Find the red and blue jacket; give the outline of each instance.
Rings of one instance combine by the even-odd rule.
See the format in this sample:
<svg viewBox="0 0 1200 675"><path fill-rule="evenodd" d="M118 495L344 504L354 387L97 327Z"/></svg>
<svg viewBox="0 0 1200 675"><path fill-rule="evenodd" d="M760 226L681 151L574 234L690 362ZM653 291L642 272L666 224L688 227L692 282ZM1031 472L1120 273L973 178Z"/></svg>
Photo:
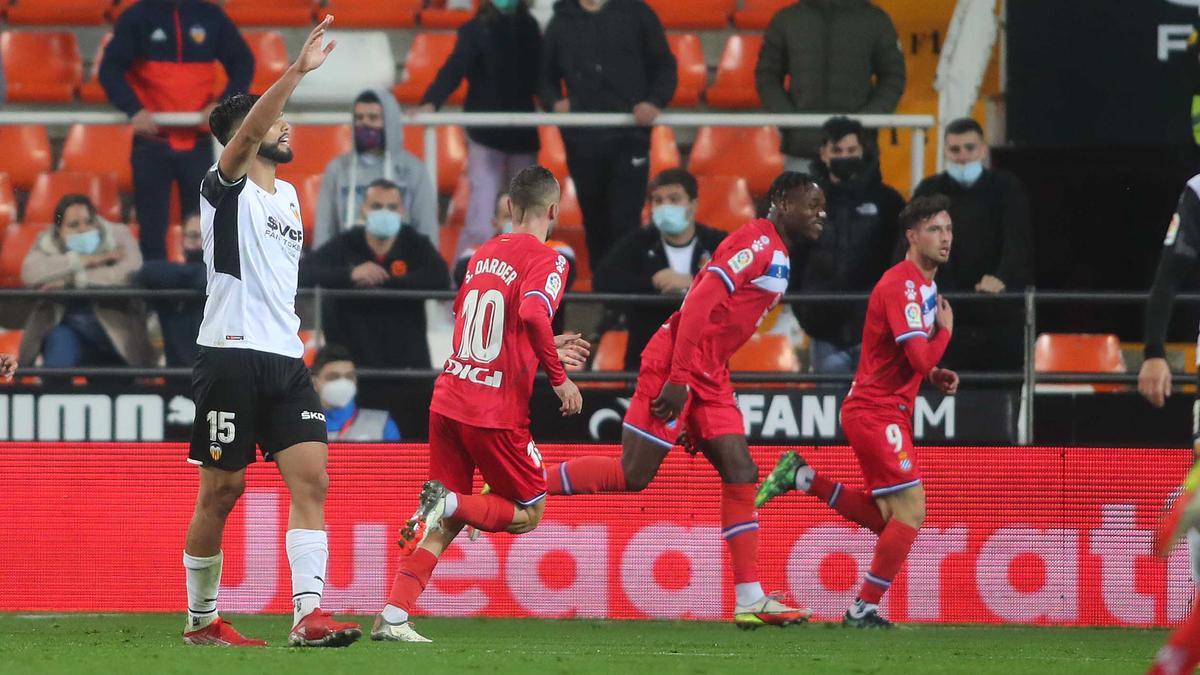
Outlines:
<svg viewBox="0 0 1200 675"><path fill-rule="evenodd" d="M221 97L248 91L254 71L254 57L238 29L218 5L203 0L141 0L124 12L115 25L111 42L107 45L99 70L99 80L109 100L119 109L131 117L144 108L154 112L196 112L212 102L217 60L223 65L228 76L228 84ZM193 148L200 130L174 127L162 133L174 150L186 151Z"/></svg>

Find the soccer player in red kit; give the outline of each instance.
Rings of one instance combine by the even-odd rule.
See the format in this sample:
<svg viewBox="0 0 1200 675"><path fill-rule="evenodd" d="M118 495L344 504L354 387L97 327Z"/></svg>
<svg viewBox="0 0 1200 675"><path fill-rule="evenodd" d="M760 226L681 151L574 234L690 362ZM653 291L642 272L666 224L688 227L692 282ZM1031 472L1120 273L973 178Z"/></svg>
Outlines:
<svg viewBox="0 0 1200 675"><path fill-rule="evenodd" d="M373 640L429 642L412 628L409 617L440 556L466 524L486 532L527 533L535 528L543 514L546 485L540 454L529 433L529 402L538 365L546 371L565 415L578 414L583 406L580 391L564 372L562 350L587 358L587 344L574 337L555 339L550 324L561 300L568 264L565 258L544 244L559 211L560 186L552 174L540 165L523 169L511 182L508 201L514 223L512 232L490 239L473 254L455 303L456 322L452 353L436 383L430 407L430 480L424 484L418 509L401 532L402 546L425 535L414 551L404 559L392 585L386 606L377 617L371 635ZM490 487L490 494L471 495L475 468Z"/></svg>
<svg viewBox="0 0 1200 675"><path fill-rule="evenodd" d="M757 326L787 288L790 271L789 248L817 239L823 226L825 198L820 188L806 175L788 171L774 181L769 192L770 211L765 219L754 219L726 238L714 253L710 264L692 283L682 307L661 327L644 349L635 392L624 420L622 457L586 456L546 467L550 493L569 495L603 492L639 492L650 483L667 453L684 434L688 448L697 447L717 470L722 480L721 505L722 534L729 550L735 586L734 623L743 628L794 623L807 620L810 610L793 608L765 594L759 582L757 566L758 526L753 500L759 470L750 456L742 416L736 403L728 369L728 358L753 335Z"/></svg>
<svg viewBox="0 0 1200 675"><path fill-rule="evenodd" d="M1195 603L1189 616L1170 636L1167 642L1157 654L1148 675L1188 675L1194 672L1200 661L1200 603ZM1193 467L1184 483L1181 493L1176 499L1168 516L1161 525L1157 534L1156 549L1160 556L1167 557L1177 541L1187 532L1192 532L1200 522L1200 463Z"/></svg>
<svg viewBox="0 0 1200 675"><path fill-rule="evenodd" d="M939 264L947 262L953 237L948 198L940 194L915 198L898 216L910 247L904 260L886 272L870 294L863 334L860 364L852 386L843 403L841 417L843 430L858 460L866 485L865 491L835 483L816 473L796 452L786 452L757 492L757 506L795 488L815 495L847 519L879 534L873 560L857 598L844 616L843 625L861 628L892 628L892 624L878 613L878 605L907 557L925 516L925 497L913 447L912 412L917 391L926 377L948 395L957 392L958 376L952 371L936 367L947 347L953 328L953 315L948 302L938 296L934 278Z"/></svg>

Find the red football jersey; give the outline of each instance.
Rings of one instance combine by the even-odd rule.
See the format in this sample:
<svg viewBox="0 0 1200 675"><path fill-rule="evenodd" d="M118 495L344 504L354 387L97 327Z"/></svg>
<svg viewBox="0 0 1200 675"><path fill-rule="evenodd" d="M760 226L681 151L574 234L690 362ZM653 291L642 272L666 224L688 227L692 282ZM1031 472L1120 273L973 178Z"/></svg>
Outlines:
<svg viewBox="0 0 1200 675"><path fill-rule="evenodd" d="M452 352L435 384L430 409L446 417L477 427L504 429L524 428L529 425L529 404L535 376L539 363L518 312L521 303L527 296L543 301L551 318L559 307L568 270L567 259L531 235L514 233L497 236L483 244L470 259L465 277L455 300L455 327Z"/></svg>
<svg viewBox="0 0 1200 675"><path fill-rule="evenodd" d="M694 365L724 365L738 348L747 342L770 309L774 307L787 289L790 271L790 260L787 247L771 222L765 219L755 219L735 231L717 247L704 273L716 275L730 293L715 309L700 336ZM675 312L668 321L672 336L677 336L680 312ZM701 280L699 274L693 282L693 287Z"/></svg>
<svg viewBox="0 0 1200 675"><path fill-rule="evenodd" d="M886 271L870 295L864 327L861 356L854 382L845 400L843 409L861 405L895 407L904 406L910 413L923 376L914 370L904 351L904 343L909 340L929 340L934 336L938 294L936 283L927 279L914 263L904 260Z"/></svg>

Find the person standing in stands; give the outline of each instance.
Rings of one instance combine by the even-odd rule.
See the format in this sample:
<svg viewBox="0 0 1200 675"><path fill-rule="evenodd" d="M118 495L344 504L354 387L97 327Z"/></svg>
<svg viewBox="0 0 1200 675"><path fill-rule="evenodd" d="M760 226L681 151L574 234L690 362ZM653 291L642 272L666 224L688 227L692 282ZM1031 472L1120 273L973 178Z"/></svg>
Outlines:
<svg viewBox="0 0 1200 675"><path fill-rule="evenodd" d="M454 50L424 94L419 112L432 112L443 106L464 77L469 84L463 109L467 112L534 112L541 41L539 27L529 10L526 0L485 0L474 17L458 29ZM518 171L535 163L539 145L537 130L533 127L499 128L467 128L469 153L467 167L470 195L465 224L457 244L457 252L478 246L492 236L492 210L497 196Z"/></svg>
<svg viewBox="0 0 1200 675"><path fill-rule="evenodd" d="M217 102L213 95L218 60L228 76L228 83L220 99L248 91L255 68L255 58L235 25L218 5L202 0L141 0L128 8L117 21L99 67L99 80L110 102L129 117L135 134L131 156L135 205L140 229L139 246L146 262L166 259L166 232L172 182L178 185L182 213L199 211L199 186L214 161L213 146L207 135L207 121ZM202 123L196 127L159 128L152 117L155 112L201 112Z"/></svg>

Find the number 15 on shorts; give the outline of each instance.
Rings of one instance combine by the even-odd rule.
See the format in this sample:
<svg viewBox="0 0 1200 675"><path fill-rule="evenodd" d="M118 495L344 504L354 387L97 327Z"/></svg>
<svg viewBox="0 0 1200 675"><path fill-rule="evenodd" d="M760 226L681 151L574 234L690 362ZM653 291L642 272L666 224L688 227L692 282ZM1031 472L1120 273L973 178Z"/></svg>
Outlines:
<svg viewBox="0 0 1200 675"><path fill-rule="evenodd" d="M233 442L236 434L235 417L235 413L231 412L217 411L209 411L207 415L207 421L209 425L209 438L210 442L218 442L226 444Z"/></svg>

